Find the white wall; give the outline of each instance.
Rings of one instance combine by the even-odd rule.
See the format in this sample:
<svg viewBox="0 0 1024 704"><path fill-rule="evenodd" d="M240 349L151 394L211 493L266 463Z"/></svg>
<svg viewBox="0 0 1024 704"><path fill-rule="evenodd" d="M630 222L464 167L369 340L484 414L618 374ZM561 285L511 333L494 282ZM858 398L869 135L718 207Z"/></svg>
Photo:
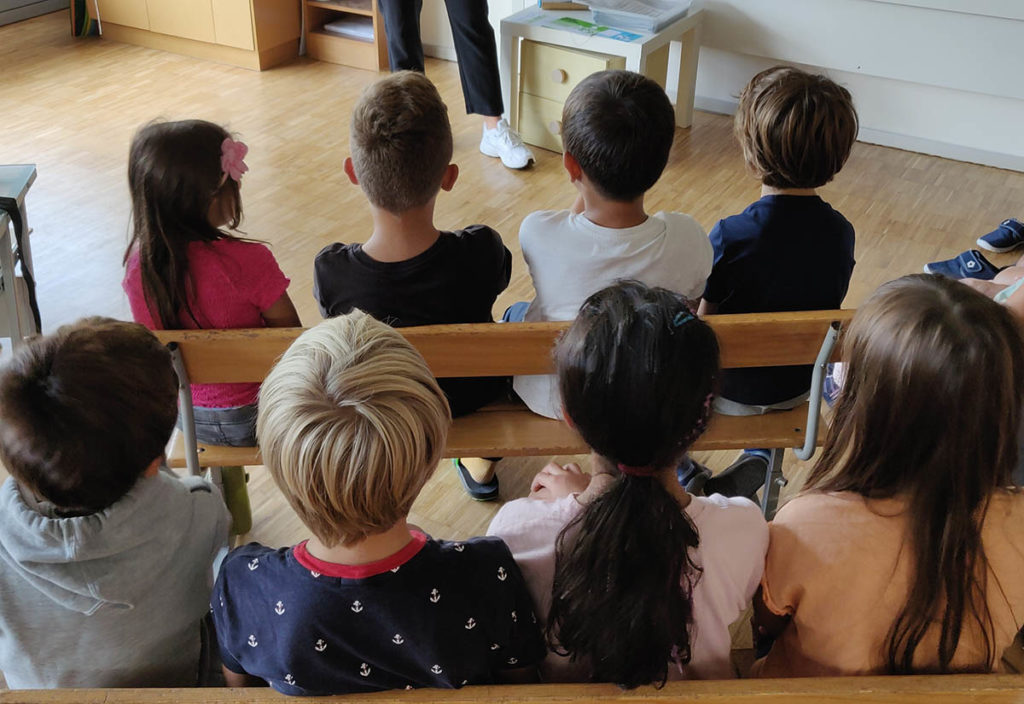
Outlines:
<svg viewBox="0 0 1024 704"><path fill-rule="evenodd" d="M731 114L740 89L755 72L781 61L826 73L852 91L861 119L860 140L1024 171L1024 0L704 0L705 24L697 86L697 108ZM422 18L424 46L429 54L455 60L443 0L425 0ZM491 20L497 31L499 19L534 3L530 0L489 0Z"/></svg>
<svg viewBox="0 0 1024 704"><path fill-rule="evenodd" d="M1024 3L1019 0L705 0L706 18L697 87L697 108L731 113L740 90L753 73L781 61L823 71L852 91L862 121L860 140L1024 171Z"/></svg>

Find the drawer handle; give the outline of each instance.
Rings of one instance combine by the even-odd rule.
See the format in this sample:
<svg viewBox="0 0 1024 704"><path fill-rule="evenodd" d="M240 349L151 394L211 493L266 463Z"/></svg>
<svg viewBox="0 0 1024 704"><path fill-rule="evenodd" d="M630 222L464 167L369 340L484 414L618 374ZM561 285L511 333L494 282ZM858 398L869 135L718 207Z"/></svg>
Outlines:
<svg viewBox="0 0 1024 704"><path fill-rule="evenodd" d="M548 125L549 132L553 135L557 136L561 134L562 122L553 120Z"/></svg>
<svg viewBox="0 0 1024 704"><path fill-rule="evenodd" d="M550 75L551 79L554 83L561 84L567 82L568 78L568 75L566 71L562 69L554 69Z"/></svg>

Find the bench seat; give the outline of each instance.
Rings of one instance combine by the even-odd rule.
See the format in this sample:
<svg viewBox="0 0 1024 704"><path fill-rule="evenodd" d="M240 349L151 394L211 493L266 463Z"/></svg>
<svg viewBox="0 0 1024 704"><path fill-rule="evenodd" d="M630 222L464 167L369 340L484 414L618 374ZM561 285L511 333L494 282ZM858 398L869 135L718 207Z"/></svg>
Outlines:
<svg viewBox="0 0 1024 704"><path fill-rule="evenodd" d="M221 704L236 704L269 702L296 704L436 704L477 704L483 702L537 704L574 704L578 702L628 702L632 704L819 704L962 704L966 702L981 704L1018 704L1024 700L1024 679L1020 675L987 674L983 675L943 675L668 682L661 690L646 686L627 692L608 684L557 684L472 686L457 690L425 689L327 697L286 697L269 688L117 689L88 689L0 691L0 704Z"/></svg>
<svg viewBox="0 0 1024 704"><path fill-rule="evenodd" d="M589 451L578 434L565 423L533 414L522 404L501 403L486 406L474 413L453 420L444 457L506 457L584 454ZM693 450L717 450L747 447L793 447L803 444L809 405L804 404L792 410L751 417L714 415L708 429L694 445ZM261 465L258 447L228 447L198 443L200 465L205 466ZM176 431L167 463L173 468L186 468L186 455L182 433Z"/></svg>

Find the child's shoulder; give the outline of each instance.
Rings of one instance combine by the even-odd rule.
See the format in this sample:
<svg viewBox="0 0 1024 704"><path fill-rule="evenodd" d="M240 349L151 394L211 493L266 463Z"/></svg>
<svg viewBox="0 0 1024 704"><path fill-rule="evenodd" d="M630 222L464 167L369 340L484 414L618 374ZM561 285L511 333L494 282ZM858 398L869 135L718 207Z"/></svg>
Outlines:
<svg viewBox="0 0 1024 704"><path fill-rule="evenodd" d="M441 237L449 246L458 248L470 253L484 253L488 254L505 249L501 235L492 227L481 224L473 224L457 230L443 231Z"/></svg>
<svg viewBox="0 0 1024 704"><path fill-rule="evenodd" d="M255 573L262 569L263 573L276 572L288 567L288 555L292 548L272 548L253 542L231 550L223 560L220 573L224 576L231 575L236 577L244 574Z"/></svg>
<svg viewBox="0 0 1024 704"><path fill-rule="evenodd" d="M717 542L742 541L767 544L768 525L760 508L749 499L742 497L726 497L718 494L705 497L693 497L687 511L697 527L702 544L713 539Z"/></svg>
<svg viewBox="0 0 1024 704"><path fill-rule="evenodd" d="M493 562L500 562L512 557L508 547L501 538L493 536L479 536L460 541L438 540L431 540L437 555L440 559L466 563L475 567Z"/></svg>
<svg viewBox="0 0 1024 704"><path fill-rule="evenodd" d="M227 237L209 242L192 242L189 251L190 263L215 261L221 264L226 259L241 267L261 266L270 263L276 265L276 261L269 247L261 242L249 241L232 237Z"/></svg>

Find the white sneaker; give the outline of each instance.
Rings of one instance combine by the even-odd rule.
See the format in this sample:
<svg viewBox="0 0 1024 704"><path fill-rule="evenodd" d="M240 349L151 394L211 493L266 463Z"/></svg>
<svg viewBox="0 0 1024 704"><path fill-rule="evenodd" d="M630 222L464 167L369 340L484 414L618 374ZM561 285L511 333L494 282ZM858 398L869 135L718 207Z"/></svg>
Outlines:
<svg viewBox="0 0 1024 704"><path fill-rule="evenodd" d="M530 149L524 144L520 135L510 127L505 119L501 119L494 129L483 128L483 134L480 144L480 151L484 154L491 157L499 157L505 166L512 169L522 169L535 159Z"/></svg>

